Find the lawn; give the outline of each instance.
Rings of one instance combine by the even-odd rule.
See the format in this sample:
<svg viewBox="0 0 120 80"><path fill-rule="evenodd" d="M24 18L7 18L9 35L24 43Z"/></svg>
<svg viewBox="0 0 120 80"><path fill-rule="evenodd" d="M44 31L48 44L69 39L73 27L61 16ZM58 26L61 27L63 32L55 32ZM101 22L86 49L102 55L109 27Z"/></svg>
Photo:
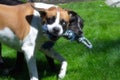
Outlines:
<svg viewBox="0 0 120 80"><path fill-rule="evenodd" d="M91 49L87 49L84 45L69 41L62 38L59 40L58 41L54 47L59 53L65 57L68 62L68 69L66 77L65 76L64 80L120 80L120 8L115 8L109 7L105 4L103 0L95 0L91 2L77 2L65 4L61 4L60 6L76 11L84 20L85 24L83 31L84 31L84 35L92 42L93 46L93 48ZM56 74L50 71L50 69L45 57L42 53L39 52L37 55L37 61L39 73L39 78L40 76L41 80L56 80ZM0 80L27 80L28 78L28 74L26 64L23 64L24 68L21 72L16 75L9 76L11 75L5 76L0 74ZM3 51L3 55L8 62L5 63L9 66L13 66L15 63L16 56L15 51L5 46L2 47L4 47ZM59 62L56 61L56 67L60 66L59 65Z"/></svg>

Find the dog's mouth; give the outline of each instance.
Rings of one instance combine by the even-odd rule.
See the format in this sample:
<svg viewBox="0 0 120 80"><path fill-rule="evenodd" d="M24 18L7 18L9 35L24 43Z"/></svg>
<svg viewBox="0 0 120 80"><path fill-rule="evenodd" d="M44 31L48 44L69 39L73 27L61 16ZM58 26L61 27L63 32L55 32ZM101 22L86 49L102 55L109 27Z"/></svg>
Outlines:
<svg viewBox="0 0 120 80"><path fill-rule="evenodd" d="M61 27L53 26L45 24L44 24L42 28L43 28L43 31L47 32L52 35L57 36L61 36L63 32L62 28Z"/></svg>
<svg viewBox="0 0 120 80"><path fill-rule="evenodd" d="M76 33L71 30L67 30L63 35L64 37L72 41L74 41L74 40L80 43L83 43L87 48L91 49L92 48L92 44L91 43L87 38L83 36L83 35L82 33L80 37L80 34L79 36L76 34L74 34Z"/></svg>
<svg viewBox="0 0 120 80"><path fill-rule="evenodd" d="M90 41L84 36L83 35L82 33L81 36L76 34L74 34L76 33L71 30L66 30L63 34L62 36L68 39L68 40L75 41L80 42L78 43L83 43L87 48L91 49L92 47L92 45ZM44 25L43 27L43 31L47 34L50 39L54 41L58 40L59 37L61 37L57 35L48 31L47 25Z"/></svg>
<svg viewBox="0 0 120 80"><path fill-rule="evenodd" d="M56 35L56 34L49 31L47 25L43 25L45 26L42 26L43 30L44 33L47 34L47 37L48 35L49 39L54 41L59 40L57 39L61 36Z"/></svg>

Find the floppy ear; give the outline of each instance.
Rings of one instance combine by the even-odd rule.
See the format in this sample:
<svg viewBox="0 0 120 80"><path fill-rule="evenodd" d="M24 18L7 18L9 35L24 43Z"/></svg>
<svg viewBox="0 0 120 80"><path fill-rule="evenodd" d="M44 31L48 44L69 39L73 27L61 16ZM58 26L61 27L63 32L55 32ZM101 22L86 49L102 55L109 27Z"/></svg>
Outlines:
<svg viewBox="0 0 120 80"><path fill-rule="evenodd" d="M47 14L45 10L41 9L39 9L39 12L42 18L45 18Z"/></svg>
<svg viewBox="0 0 120 80"><path fill-rule="evenodd" d="M67 10L69 15L70 15L70 26L72 23L76 24L74 23L79 24L77 25L81 27L81 30L84 26L84 21L77 13L73 11Z"/></svg>
<svg viewBox="0 0 120 80"><path fill-rule="evenodd" d="M70 20L69 21L71 25L73 23L78 21L75 20L79 19L77 17L77 13L73 11L69 10L66 10L68 13L70 17Z"/></svg>
<svg viewBox="0 0 120 80"><path fill-rule="evenodd" d="M39 12L42 18L44 18L46 15L46 9L42 8L37 8L33 5L31 5L33 8Z"/></svg>
<svg viewBox="0 0 120 80"><path fill-rule="evenodd" d="M69 13L70 17L78 15L77 14L77 13L73 11L68 10L68 15Z"/></svg>

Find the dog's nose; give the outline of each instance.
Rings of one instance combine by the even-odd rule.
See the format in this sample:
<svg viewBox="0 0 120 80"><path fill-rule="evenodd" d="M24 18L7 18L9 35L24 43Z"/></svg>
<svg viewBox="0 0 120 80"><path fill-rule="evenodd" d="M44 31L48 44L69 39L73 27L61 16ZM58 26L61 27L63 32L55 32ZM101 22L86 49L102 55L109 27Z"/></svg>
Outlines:
<svg viewBox="0 0 120 80"><path fill-rule="evenodd" d="M54 27L53 30L53 32L57 34L58 32L59 34L60 28L58 27Z"/></svg>

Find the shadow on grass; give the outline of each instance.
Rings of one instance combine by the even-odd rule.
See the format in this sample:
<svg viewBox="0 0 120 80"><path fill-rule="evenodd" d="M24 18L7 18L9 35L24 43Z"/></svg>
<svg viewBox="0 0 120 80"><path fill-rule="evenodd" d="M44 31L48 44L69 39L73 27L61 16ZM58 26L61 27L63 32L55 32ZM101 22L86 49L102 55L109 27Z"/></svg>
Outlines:
<svg viewBox="0 0 120 80"><path fill-rule="evenodd" d="M113 49L119 49L120 47L120 38L116 38L118 39L104 39L98 40L98 39L94 41L93 42L93 49L90 50L92 54L93 53L94 55L94 53L98 53L98 54L100 53L109 54L109 52ZM38 60L37 61L37 66L40 80L45 77L48 77L57 75L57 74L59 70L60 65L56 64L57 71L55 72L51 71L51 70L46 60L44 59L40 59ZM25 62L24 61L23 65L20 65L21 68L24 68L22 69L20 69L18 73L10 74L12 75L8 74L10 75L5 75L1 73L2 69L1 68L0 75L0 79L7 80L11 80L13 79L18 80L29 80L29 76L27 66ZM4 58L5 64L8 68L13 67L15 64L16 58ZM56 47L60 49L62 49L61 46L65 45L66 47L66 49L64 47L65 51L67 49L70 47L71 49L73 47L76 50L77 49L79 48L75 48L80 46L78 45L80 44L76 45L71 45L72 43L67 42L66 44L66 42L63 44L59 44L61 45L57 44L60 45ZM7 79L9 78L7 77L13 78L11 79ZM89 49L85 49L85 51L87 50ZM73 43L76 44L78 43ZM69 51L72 52L71 50ZM72 46L74 46L76 47L74 47ZM82 51L81 49L80 51ZM84 53L84 50L83 51Z"/></svg>
<svg viewBox="0 0 120 80"><path fill-rule="evenodd" d="M65 41L67 42L62 43L62 40L57 43L56 48L59 52L63 52L66 51L68 52L64 54L69 55L67 53L71 54L72 56L74 52L75 56L76 54L77 56L79 51L80 53L79 55L84 55L82 54L81 53L86 53L84 54L89 53L87 54L91 53L95 54L98 53L96 54L101 53L107 53L111 50L113 49L117 49L120 48L120 38L116 38L118 39L104 39L98 40L100 39L92 40L93 39L90 40L93 46L93 48L91 49L86 48L86 46L81 43L71 42ZM60 49L62 46L63 48L60 50L59 51L59 47ZM66 47L63 47L63 46L64 46Z"/></svg>
<svg viewBox="0 0 120 80"><path fill-rule="evenodd" d="M116 40L110 39L112 40L97 40L94 42L92 51L95 53L101 53L104 52L102 53L108 52L112 49L115 49L120 48L120 39L114 39Z"/></svg>
<svg viewBox="0 0 120 80"><path fill-rule="evenodd" d="M4 68L1 68L1 65L0 68L0 79L7 80L29 80L29 75L27 67L25 60L21 66L20 64L20 68L16 71L9 74L6 74L5 68L6 69L10 69L14 68L16 59L14 58L4 58L4 63L5 61ZM57 79L57 74L59 70L60 65L58 64L55 65L56 69L56 71L52 71L50 68L50 67L46 61L44 60L37 60L37 65L39 76L39 80L40 80L44 77L46 77L55 76L55 74Z"/></svg>

